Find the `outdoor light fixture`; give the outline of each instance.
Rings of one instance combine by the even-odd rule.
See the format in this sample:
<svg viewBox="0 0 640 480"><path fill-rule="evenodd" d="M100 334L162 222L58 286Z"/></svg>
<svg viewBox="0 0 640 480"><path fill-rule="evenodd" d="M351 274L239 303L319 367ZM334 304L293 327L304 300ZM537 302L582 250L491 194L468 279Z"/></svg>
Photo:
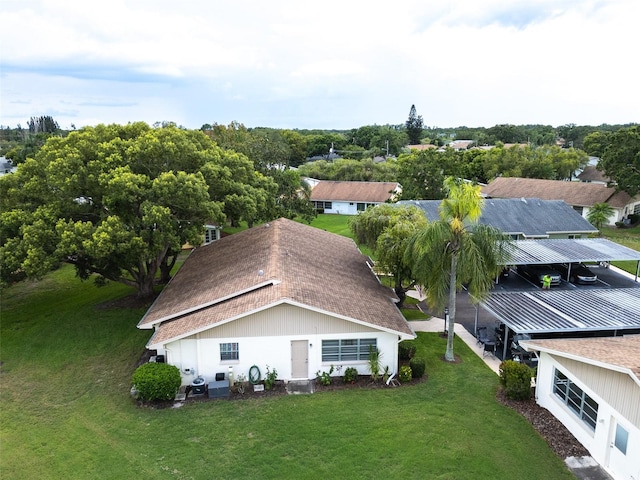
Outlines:
<svg viewBox="0 0 640 480"><path fill-rule="evenodd" d="M444 309L444 333L447 334L448 334L447 325L448 327L449 317L449 309L450 308L446 307Z"/></svg>

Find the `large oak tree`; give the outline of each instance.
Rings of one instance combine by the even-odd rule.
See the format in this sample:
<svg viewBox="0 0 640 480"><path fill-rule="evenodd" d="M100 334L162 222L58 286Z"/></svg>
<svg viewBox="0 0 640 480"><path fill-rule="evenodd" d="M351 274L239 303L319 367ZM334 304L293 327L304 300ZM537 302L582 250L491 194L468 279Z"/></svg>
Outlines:
<svg viewBox="0 0 640 480"><path fill-rule="evenodd" d="M66 138L51 137L33 158L27 159L13 175L0 178L0 257L3 281L10 281L21 276L38 277L64 262L73 264L81 278L95 277L98 282L117 281L134 287L141 298L152 297L154 282L160 267L177 254L185 243L200 245L205 222L225 222L225 210L241 219L238 206L257 201L250 196L269 196L268 190L275 192L275 185L253 170L251 162L239 154L223 151L201 132L184 130L175 127L151 128L144 122L125 125L100 125L73 132ZM257 207L250 212L252 222L270 214Z"/></svg>

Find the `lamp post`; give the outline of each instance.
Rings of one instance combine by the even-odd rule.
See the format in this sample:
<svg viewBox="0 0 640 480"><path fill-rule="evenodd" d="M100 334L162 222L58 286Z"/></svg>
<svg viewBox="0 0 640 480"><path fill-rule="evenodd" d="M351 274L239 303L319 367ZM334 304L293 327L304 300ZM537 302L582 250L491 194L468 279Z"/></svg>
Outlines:
<svg viewBox="0 0 640 480"><path fill-rule="evenodd" d="M444 334L447 335L448 333L448 329L447 329L449 321L449 309L450 308L446 307L444 309Z"/></svg>

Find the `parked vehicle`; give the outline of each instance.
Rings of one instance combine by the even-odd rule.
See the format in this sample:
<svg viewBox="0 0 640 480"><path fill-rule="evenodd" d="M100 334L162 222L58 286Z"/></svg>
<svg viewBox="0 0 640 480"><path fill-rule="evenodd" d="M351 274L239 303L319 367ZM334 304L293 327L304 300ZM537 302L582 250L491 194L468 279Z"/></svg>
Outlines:
<svg viewBox="0 0 640 480"><path fill-rule="evenodd" d="M544 276L549 274L551 278L551 285L559 285L561 282L561 275L559 272L549 265L543 264L533 264L529 265L518 265L517 268L518 272L538 284L542 285Z"/></svg>
<svg viewBox="0 0 640 480"><path fill-rule="evenodd" d="M562 274L563 279L570 281L571 283L586 284L594 284L597 280L597 275L592 272L587 266L581 263L573 263L569 264L559 264L554 267Z"/></svg>

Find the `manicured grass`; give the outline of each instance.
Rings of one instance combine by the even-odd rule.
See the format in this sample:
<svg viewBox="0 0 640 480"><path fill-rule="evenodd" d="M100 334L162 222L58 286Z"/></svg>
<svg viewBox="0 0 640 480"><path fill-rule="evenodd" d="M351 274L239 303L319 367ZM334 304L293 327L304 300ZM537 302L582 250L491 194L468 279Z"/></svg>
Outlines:
<svg viewBox="0 0 640 480"><path fill-rule="evenodd" d="M640 252L640 225L630 228L603 227L601 232L603 237L620 244ZM617 261L611 263L613 265L635 275L637 271L637 261Z"/></svg>
<svg viewBox="0 0 640 480"><path fill-rule="evenodd" d="M37 283L23 283L2 291L0 402L0 469L3 478L72 479L130 479L340 478L467 479L488 478L573 479L562 462L523 418L495 401L498 377L457 338L454 347L462 362L450 365L441 360L446 341L435 334L419 334L417 354L426 358L428 381L413 386L385 389L324 392L308 396L281 396L232 402L223 400L191 404L178 409L139 408L129 399L130 377L150 333L134 328L145 310L95 307L133 292L114 283L100 289L76 279L68 266Z"/></svg>
<svg viewBox="0 0 640 480"><path fill-rule="evenodd" d="M349 215L325 214L320 214L311 222L311 226L351 238L354 238L350 230L348 223L353 216Z"/></svg>
<svg viewBox="0 0 640 480"><path fill-rule="evenodd" d="M310 225L330 232L350 238L355 240L348 223L353 216L349 215L325 214L319 214L311 223ZM360 245L359 248L361 252L375 260L372 250L365 246Z"/></svg>

